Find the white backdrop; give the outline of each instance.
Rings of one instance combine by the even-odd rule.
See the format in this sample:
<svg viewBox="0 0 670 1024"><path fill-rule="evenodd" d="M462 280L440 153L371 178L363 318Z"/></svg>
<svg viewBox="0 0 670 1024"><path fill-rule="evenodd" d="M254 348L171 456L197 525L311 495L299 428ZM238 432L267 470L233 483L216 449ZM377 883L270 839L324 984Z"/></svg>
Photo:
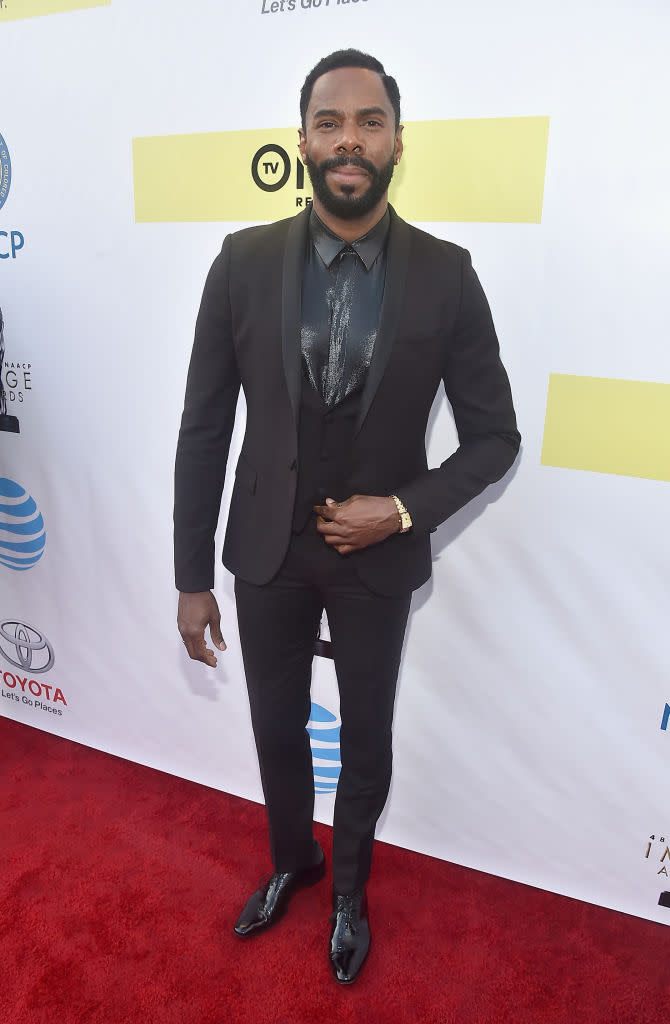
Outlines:
<svg viewBox="0 0 670 1024"><path fill-rule="evenodd" d="M260 799L235 624L231 579L221 570L216 583L229 649L215 671L187 662L176 629L171 560L172 466L193 326L205 274L226 233L242 223L135 222L132 140L152 136L274 128L297 124L298 91L307 70L328 51L351 44L377 54L399 81L406 121L543 116L551 118L541 223L436 222L421 225L470 249L492 306L524 436L522 456L513 473L434 534L435 578L414 596L396 712L395 777L379 836L388 842L669 924L670 908L657 903L669 886L667 785L670 733L662 718L670 693L666 651L670 453L654 479L541 464L549 374L670 383L667 307L670 148L667 129L668 7L664 0L433 3L429 0L371 0L263 13L263 0L185 5L174 0L115 0L110 4L16 2L0 12L0 63L4 85L0 125L12 179L0 213L0 304L5 318L4 388L21 433L0 432L0 476L11 481L0 501L0 713L115 754L246 797ZM30 569L13 570L25 553L6 545L41 537L35 515L17 496L21 487L33 497L45 523L46 547ZM442 397L431 421L429 456L434 465L454 442L450 416ZM313 700L338 714L330 663L318 660ZM670 446L667 421L661 414L653 439L641 429L633 447ZM317 796L317 817L329 821L333 796ZM176 166L176 188L189 189ZM48 7L63 13L28 17Z"/></svg>

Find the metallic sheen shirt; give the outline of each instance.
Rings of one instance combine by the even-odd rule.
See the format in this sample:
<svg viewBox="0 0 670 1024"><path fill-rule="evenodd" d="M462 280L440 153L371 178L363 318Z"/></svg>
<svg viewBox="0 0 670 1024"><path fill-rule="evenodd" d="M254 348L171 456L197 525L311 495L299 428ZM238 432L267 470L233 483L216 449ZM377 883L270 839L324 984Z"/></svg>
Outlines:
<svg viewBox="0 0 670 1024"><path fill-rule="evenodd" d="M379 222L363 237L349 244L332 232L312 209L309 223L310 243L303 275L301 345L304 372L328 408L332 408L363 386L371 360L377 333L384 289L386 266L385 246L390 223L388 209Z"/></svg>

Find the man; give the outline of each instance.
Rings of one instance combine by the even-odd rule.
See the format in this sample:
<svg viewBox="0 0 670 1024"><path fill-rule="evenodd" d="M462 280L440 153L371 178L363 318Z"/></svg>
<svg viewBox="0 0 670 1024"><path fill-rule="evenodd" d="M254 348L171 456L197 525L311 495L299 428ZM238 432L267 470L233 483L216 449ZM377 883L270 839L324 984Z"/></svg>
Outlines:
<svg viewBox="0 0 670 1024"><path fill-rule="evenodd" d="M351 49L324 57L307 77L301 95L300 152L313 182L313 207L288 220L228 235L207 279L197 323L177 455L175 527L179 629L190 657L215 666L214 651L206 646L206 626L214 647L225 651L214 594L214 537L239 387L244 389L247 407L246 431L236 474L223 551L223 562L234 575L239 631L269 824L273 874L249 899L234 927L240 937L252 936L275 924L294 892L324 877L324 855L312 835L314 788L307 725L313 645L322 611L327 610L340 695L342 767L334 809L333 858L334 905L329 956L338 983L355 981L370 945L365 893L376 823L386 801L391 775L391 728L396 682L411 593L431 576L429 532L512 466L519 444L510 391L486 299L465 250L408 226L387 204L387 188L403 150L398 87L376 59ZM442 380L452 406L461 444L438 469L427 470L425 435L430 408Z"/></svg>

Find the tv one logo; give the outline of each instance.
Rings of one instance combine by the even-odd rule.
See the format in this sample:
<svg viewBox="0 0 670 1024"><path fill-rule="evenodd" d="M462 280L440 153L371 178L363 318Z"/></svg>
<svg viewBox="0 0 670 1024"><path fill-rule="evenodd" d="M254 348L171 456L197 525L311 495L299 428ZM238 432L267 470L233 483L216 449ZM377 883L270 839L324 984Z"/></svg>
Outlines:
<svg viewBox="0 0 670 1024"><path fill-rule="evenodd" d="M277 192L286 186L292 176L293 168L293 161L284 147L275 143L269 143L259 148L255 153L251 162L251 176L256 186L263 191L269 193ZM295 158L295 187L298 192L305 191L305 168L299 156ZM296 200L296 206L301 207L311 203L311 196L297 195Z"/></svg>

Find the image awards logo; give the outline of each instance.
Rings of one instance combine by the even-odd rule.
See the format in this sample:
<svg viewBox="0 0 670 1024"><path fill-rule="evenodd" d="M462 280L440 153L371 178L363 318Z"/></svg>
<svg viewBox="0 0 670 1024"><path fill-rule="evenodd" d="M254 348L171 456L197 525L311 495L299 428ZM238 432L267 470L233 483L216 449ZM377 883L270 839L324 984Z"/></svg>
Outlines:
<svg viewBox="0 0 670 1024"><path fill-rule="evenodd" d="M307 726L312 752L315 793L335 793L341 770L340 749L340 724L337 716L326 708L312 701L309 721Z"/></svg>
<svg viewBox="0 0 670 1024"><path fill-rule="evenodd" d="M19 433L19 422L18 417L7 413L7 401L6 392L3 383L2 372L4 364L5 347L4 338L4 323L1 307L0 310L0 431Z"/></svg>
<svg viewBox="0 0 670 1024"><path fill-rule="evenodd" d="M46 535L43 519L35 501L21 485L7 478L0 478L0 563L10 569L17 571L27 571L42 557L46 543Z"/></svg>
<svg viewBox="0 0 670 1024"><path fill-rule="evenodd" d="M648 838L644 855L645 859L651 866L655 873L656 877L663 876L666 880L669 876L670 860L670 846L664 835L653 833ZM657 904L670 909L670 892L665 890L660 893Z"/></svg>

